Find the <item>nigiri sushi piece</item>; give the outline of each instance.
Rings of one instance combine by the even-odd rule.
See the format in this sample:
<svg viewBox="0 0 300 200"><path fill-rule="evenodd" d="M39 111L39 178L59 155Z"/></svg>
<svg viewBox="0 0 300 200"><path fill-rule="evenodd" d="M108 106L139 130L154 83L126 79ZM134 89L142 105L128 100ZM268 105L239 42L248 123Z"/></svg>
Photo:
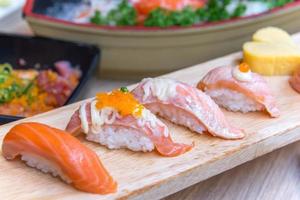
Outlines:
<svg viewBox="0 0 300 200"><path fill-rule="evenodd" d="M211 97L219 105L231 111L239 111L244 113L252 111L261 111L265 110L273 117L279 117L280 113L276 105L275 99L271 93L270 89L267 84L267 83L263 77L256 73L251 72L250 68L246 63L242 63L235 67L218 67L213 69L198 83L197 87L203 91Z"/></svg>
<svg viewBox="0 0 300 200"><path fill-rule="evenodd" d="M3 156L8 160L12 160L20 156L21 160L25 161L30 166L38 169L45 173L49 173L54 176L58 176L67 183L72 185L77 189L85 192L101 194L106 194L115 192L117 188L117 184L108 173L97 156L98 155L81 143L81 142L71 135L62 130L56 129L40 123L29 122L27 123L22 123L15 126L7 133L3 141L2 150Z"/></svg>
<svg viewBox="0 0 300 200"><path fill-rule="evenodd" d="M240 129L234 127L226 121L224 114L209 96L194 87L176 80L164 78L149 78L142 80L132 92L136 99L152 112L172 122L186 127L193 131L200 133L207 131L212 135L226 139L239 139L244 137L244 132Z"/></svg>
<svg viewBox="0 0 300 200"><path fill-rule="evenodd" d="M192 148L192 145L173 143L168 127L147 109L136 101L131 93L124 87L119 90L115 90L109 93L99 93L91 102L83 103L77 111L72 116L66 128L66 131L75 134L82 132L86 134L86 139L103 145L111 149L127 148L133 151L139 151L148 152L156 149L162 156L177 156L186 152Z"/></svg>

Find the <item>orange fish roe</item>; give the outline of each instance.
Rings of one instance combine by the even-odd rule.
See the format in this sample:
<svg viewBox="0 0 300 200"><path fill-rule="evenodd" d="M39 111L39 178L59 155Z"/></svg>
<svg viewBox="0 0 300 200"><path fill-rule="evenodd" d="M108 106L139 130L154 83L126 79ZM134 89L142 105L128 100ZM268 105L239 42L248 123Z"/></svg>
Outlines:
<svg viewBox="0 0 300 200"><path fill-rule="evenodd" d="M244 73L246 73L250 71L250 68L248 64L243 62L239 64L239 70Z"/></svg>
<svg viewBox="0 0 300 200"><path fill-rule="evenodd" d="M123 92L119 90L113 90L112 92L108 93L98 93L96 96L97 104L96 102L96 106L99 110L105 107L112 107L116 109L122 116L130 115L134 115L136 117L140 117L144 108L144 106L139 103L130 92Z"/></svg>

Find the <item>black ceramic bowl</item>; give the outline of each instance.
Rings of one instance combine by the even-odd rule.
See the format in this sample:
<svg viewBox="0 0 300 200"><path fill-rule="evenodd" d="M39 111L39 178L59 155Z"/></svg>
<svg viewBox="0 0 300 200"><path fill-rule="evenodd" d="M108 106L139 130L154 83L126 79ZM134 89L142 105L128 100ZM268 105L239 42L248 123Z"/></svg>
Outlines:
<svg viewBox="0 0 300 200"><path fill-rule="evenodd" d="M16 69L27 69L32 68L37 64L41 66L40 69L51 69L55 70L53 66L54 62L64 60L71 62L73 66L79 66L82 73L79 83L68 99L65 105L74 102L80 90L88 79L94 69L98 65L100 57L100 51L97 47L90 45L67 42L51 39L39 37L32 37L13 35L0 34L0 63L9 63ZM1 115L0 113L0 124L6 123L23 118L24 117ZM20 66L20 59L24 59L26 62L26 66Z"/></svg>

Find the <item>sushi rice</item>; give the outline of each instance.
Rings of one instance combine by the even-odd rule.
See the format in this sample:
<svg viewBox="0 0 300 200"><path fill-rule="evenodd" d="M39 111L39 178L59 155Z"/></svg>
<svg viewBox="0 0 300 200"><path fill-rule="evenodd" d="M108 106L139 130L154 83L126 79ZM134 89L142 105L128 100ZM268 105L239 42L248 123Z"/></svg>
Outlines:
<svg viewBox="0 0 300 200"><path fill-rule="evenodd" d="M143 135L138 131L133 129L124 128L115 126L105 126L97 133L102 133L100 134L96 134L91 131L87 134L86 139L90 141L96 142L108 147L110 149L116 149L127 148L133 151L138 151L149 152L155 149L154 144L147 136Z"/></svg>
<svg viewBox="0 0 300 200"><path fill-rule="evenodd" d="M240 111L244 113L255 111L259 111L264 109L262 105L247 97L243 94L232 90L226 89L217 89L213 90L209 89L205 91L207 92L205 93L212 97L217 104L227 109L228 110L233 111L235 112Z"/></svg>
<svg viewBox="0 0 300 200"><path fill-rule="evenodd" d="M55 177L59 177L64 181L69 184L73 182L63 174L60 169L45 159L41 157L36 155L22 154L21 156L21 160L25 161L27 165L33 168L36 168L40 170L44 173L49 173L53 175Z"/></svg>

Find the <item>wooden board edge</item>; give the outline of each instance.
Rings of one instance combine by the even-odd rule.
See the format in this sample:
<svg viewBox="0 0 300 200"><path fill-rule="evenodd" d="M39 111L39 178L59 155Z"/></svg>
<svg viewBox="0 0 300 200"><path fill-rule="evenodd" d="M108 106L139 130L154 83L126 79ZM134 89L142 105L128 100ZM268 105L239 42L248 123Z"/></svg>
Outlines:
<svg viewBox="0 0 300 200"><path fill-rule="evenodd" d="M235 151L225 155L221 159L215 160L211 162L206 165L201 165L187 171L185 171L160 182L155 182L148 186L141 189L135 191L120 198L120 200L126 199L135 200L149 200L160 199L175 193L195 184L238 166L242 164L264 155L289 144L296 142L300 140L300 127L296 127L295 129L275 135L271 137L263 139L255 144L246 145L239 150L240 151Z"/></svg>

